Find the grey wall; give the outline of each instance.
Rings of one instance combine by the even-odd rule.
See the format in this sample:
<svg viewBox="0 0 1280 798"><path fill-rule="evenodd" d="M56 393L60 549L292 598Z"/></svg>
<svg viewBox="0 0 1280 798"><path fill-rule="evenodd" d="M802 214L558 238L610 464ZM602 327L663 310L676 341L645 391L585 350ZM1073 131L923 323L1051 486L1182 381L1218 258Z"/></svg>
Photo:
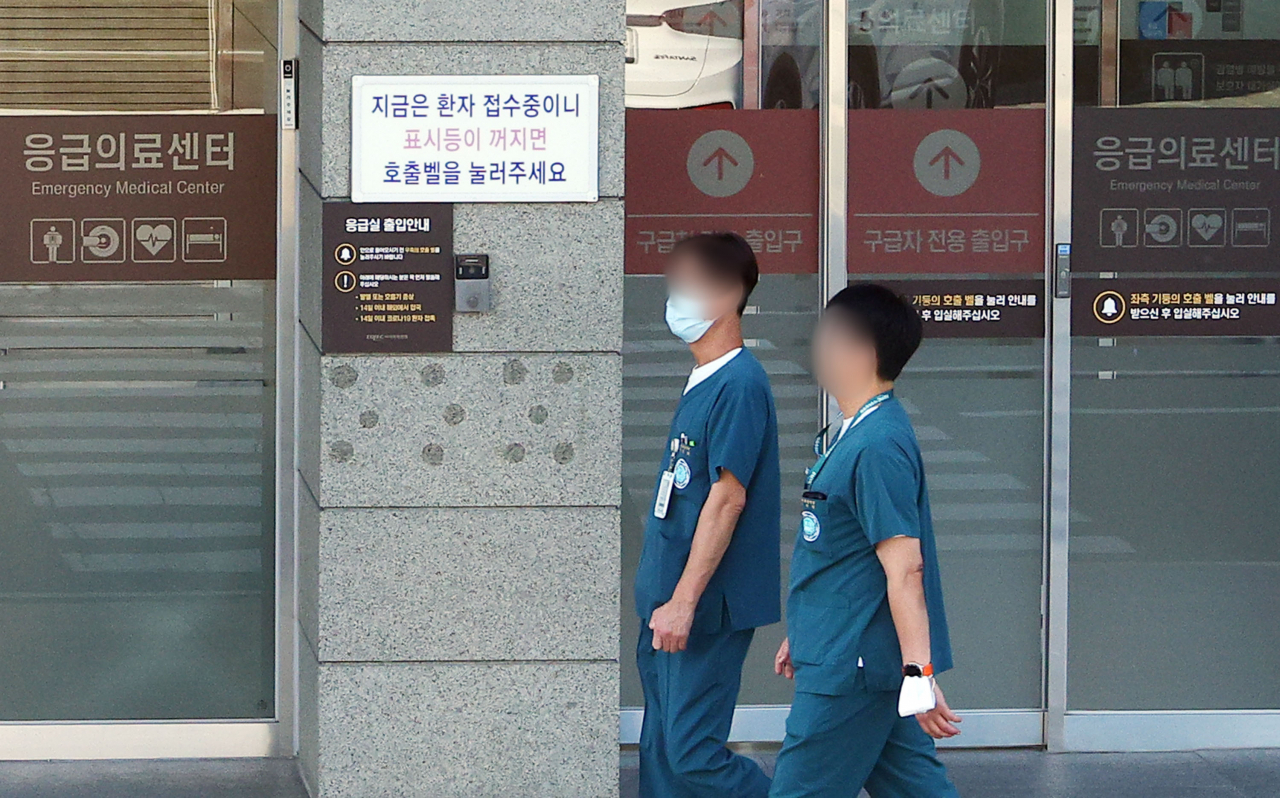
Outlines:
<svg viewBox="0 0 1280 798"><path fill-rule="evenodd" d="M623 1L558 0L532 5L523 0L301 0L302 340L300 420L300 735L304 768L313 791L323 798L441 798L445 796L616 796L623 231ZM349 195L350 78L356 74L597 74L601 83L600 201L594 204L457 206L456 249L492 254L495 313L456 318L454 355L328 358L319 352L322 201Z"/></svg>

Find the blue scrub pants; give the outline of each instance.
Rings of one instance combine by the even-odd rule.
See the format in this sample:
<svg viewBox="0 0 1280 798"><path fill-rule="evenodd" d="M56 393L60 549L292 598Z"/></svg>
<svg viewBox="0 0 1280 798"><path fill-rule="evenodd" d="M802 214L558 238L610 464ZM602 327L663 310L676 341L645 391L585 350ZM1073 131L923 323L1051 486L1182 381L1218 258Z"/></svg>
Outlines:
<svg viewBox="0 0 1280 798"><path fill-rule="evenodd" d="M770 798L855 798L864 787L872 798L960 798L937 757L935 744L913 717L901 718L897 715L897 692L870 692L863 687L860 674L858 687L852 694L833 696L797 691L786 726L786 735L778 760Z"/></svg>
<svg viewBox="0 0 1280 798"><path fill-rule="evenodd" d="M731 752L726 746L739 689L743 664L755 630L691 635L686 649L674 655L652 649L653 633L642 620L636 658L646 703L640 743L640 795L644 798L768 798L770 783L755 761Z"/></svg>

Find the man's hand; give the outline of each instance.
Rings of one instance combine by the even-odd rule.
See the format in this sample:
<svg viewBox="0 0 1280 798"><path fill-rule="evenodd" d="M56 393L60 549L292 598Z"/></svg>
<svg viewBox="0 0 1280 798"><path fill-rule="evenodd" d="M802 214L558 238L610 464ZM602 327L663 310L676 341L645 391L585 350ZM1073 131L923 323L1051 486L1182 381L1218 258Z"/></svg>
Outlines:
<svg viewBox="0 0 1280 798"><path fill-rule="evenodd" d="M700 513L685 568L668 602L655 610L650 617L649 627L653 632L653 649L676 654L686 648L697 606L730 543L738 518L746 504L746 489L728 469L720 469L718 480L714 483Z"/></svg>
<svg viewBox="0 0 1280 798"><path fill-rule="evenodd" d="M678 653L686 648L697 605L674 598L655 610L650 617L649 627L653 632L652 648L669 653Z"/></svg>
<svg viewBox="0 0 1280 798"><path fill-rule="evenodd" d="M789 638L784 638L775 657L775 673L783 676L789 679L794 679L795 670L790 658Z"/></svg>
<svg viewBox="0 0 1280 798"><path fill-rule="evenodd" d="M936 707L929 712L916 715L916 719L924 731L931 737L937 739L951 738L960 734L960 730L954 725L962 722L961 718L951 710L947 704L941 689L935 682L933 686L936 699Z"/></svg>

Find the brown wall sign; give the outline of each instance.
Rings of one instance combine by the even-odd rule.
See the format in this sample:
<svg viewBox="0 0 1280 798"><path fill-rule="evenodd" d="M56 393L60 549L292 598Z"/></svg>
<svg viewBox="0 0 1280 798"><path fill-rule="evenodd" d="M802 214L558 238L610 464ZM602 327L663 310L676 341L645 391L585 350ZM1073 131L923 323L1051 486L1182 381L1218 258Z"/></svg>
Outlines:
<svg viewBox="0 0 1280 798"><path fill-rule="evenodd" d="M924 321L925 339L970 338L1043 338L1045 331L1045 285L1043 280L1013 279L983 280L935 280L886 283L895 290L911 298Z"/></svg>
<svg viewBox="0 0 1280 798"><path fill-rule="evenodd" d="M366 354L452 352L452 322L454 298L453 239L453 207L445 204L358 204L347 202L327 202L324 207L323 229L324 263L322 350L327 354Z"/></svg>
<svg viewBox="0 0 1280 798"><path fill-rule="evenodd" d="M1216 278L1192 279L1090 279L1074 278L1073 283L1073 334L1083 336L1280 336L1280 306L1277 302L1280 280Z"/></svg>
<svg viewBox="0 0 1280 798"><path fill-rule="evenodd" d="M274 279L276 271L276 205L277 145L275 118L262 115L106 115L102 116L12 116L0 118L0 181L8 190L4 219L0 224L0 282L148 281L154 280Z"/></svg>
<svg viewBox="0 0 1280 798"><path fill-rule="evenodd" d="M1280 270L1280 237L1275 227L1280 221L1280 109L1206 108L1076 108L1073 219L1073 256L1075 271L1124 272L1255 272Z"/></svg>

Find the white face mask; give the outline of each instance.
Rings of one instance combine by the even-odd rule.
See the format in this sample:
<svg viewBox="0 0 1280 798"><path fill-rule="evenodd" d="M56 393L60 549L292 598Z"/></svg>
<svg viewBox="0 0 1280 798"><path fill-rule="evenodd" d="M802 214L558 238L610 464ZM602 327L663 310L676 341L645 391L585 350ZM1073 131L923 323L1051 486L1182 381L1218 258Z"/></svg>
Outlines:
<svg viewBox="0 0 1280 798"><path fill-rule="evenodd" d="M701 339L714 324L717 319L707 319L705 309L702 302L695 298L674 290L669 296L666 306L666 321L672 333L689 345Z"/></svg>

